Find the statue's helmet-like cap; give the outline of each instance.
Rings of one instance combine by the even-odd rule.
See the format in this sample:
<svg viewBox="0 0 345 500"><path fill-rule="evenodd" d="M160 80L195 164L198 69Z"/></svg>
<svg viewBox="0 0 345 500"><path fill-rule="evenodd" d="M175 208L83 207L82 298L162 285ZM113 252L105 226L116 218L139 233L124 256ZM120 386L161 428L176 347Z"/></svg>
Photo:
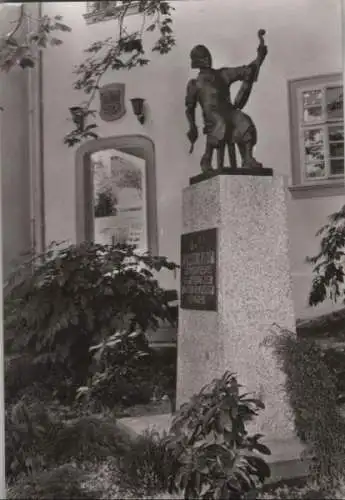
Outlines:
<svg viewBox="0 0 345 500"><path fill-rule="evenodd" d="M194 68L211 68L212 66L212 59L210 51L208 50L206 46L202 45L196 45L191 51L190 55L191 61L191 67Z"/></svg>

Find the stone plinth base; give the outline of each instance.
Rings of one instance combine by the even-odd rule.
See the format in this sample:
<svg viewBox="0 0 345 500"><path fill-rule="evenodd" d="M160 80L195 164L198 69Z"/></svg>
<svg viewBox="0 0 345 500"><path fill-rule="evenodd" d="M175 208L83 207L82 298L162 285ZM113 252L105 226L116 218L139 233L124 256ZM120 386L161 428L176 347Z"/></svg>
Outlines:
<svg viewBox="0 0 345 500"><path fill-rule="evenodd" d="M190 185L192 185L219 175L234 175L267 176L272 176L274 171L270 168L259 168L261 167L253 168L236 168L224 167L221 171L213 169L206 172L203 172L194 177L190 178Z"/></svg>
<svg viewBox="0 0 345 500"><path fill-rule="evenodd" d="M285 376L278 366L271 348L263 346L263 342L269 334L273 322L295 332L295 322L289 264L286 195L283 177L277 176L228 175L218 175L186 188L183 193L183 233L189 233L217 227L218 246L217 251L217 311L179 309L178 354L177 408L214 378L222 376L226 370L235 372L244 392L252 392L262 399L267 407L255 421L250 432L259 432L269 439L287 440L295 438L292 413L286 399L284 388Z"/></svg>

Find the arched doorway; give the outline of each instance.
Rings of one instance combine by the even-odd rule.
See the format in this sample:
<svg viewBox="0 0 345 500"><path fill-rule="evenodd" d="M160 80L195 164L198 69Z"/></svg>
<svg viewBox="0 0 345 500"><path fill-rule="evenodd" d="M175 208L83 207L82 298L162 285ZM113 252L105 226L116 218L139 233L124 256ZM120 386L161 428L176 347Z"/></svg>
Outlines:
<svg viewBox="0 0 345 500"><path fill-rule="evenodd" d="M77 243L84 241L96 241L105 242L100 235L108 234L117 241L120 234L125 234L124 238L132 242L137 241L154 255L158 255L157 206L155 152L153 141L149 137L138 135L125 135L96 139L85 143L76 151L76 237ZM133 201L136 185L141 203ZM142 222L142 230L138 229L138 219L135 212L140 215ZM130 224L130 228L126 232L126 224ZM104 179L99 180L99 172ZM137 230L129 230L136 225ZM124 191L127 194L127 202L124 196ZM103 182L108 179L108 186ZM130 193L132 201L128 201ZM95 177L95 167L98 173Z"/></svg>

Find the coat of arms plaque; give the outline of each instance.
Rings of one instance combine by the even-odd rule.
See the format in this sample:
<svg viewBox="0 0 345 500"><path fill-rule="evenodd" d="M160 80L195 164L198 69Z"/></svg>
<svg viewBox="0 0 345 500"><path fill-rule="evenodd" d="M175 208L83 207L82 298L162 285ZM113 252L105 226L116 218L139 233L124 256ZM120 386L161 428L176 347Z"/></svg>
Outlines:
<svg viewBox="0 0 345 500"><path fill-rule="evenodd" d="M100 99L100 111L99 113L102 120L107 121L114 121L119 119L126 113L125 102L125 84L121 83L112 83L102 87L99 91Z"/></svg>

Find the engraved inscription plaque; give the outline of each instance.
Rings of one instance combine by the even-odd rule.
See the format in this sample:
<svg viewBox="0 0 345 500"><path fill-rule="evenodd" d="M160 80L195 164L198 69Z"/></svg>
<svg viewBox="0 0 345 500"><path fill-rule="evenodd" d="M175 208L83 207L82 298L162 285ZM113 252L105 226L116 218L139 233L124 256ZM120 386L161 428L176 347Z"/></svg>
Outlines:
<svg viewBox="0 0 345 500"><path fill-rule="evenodd" d="M210 229L181 235L181 308L187 309L213 311L217 311L217 228Z"/></svg>

